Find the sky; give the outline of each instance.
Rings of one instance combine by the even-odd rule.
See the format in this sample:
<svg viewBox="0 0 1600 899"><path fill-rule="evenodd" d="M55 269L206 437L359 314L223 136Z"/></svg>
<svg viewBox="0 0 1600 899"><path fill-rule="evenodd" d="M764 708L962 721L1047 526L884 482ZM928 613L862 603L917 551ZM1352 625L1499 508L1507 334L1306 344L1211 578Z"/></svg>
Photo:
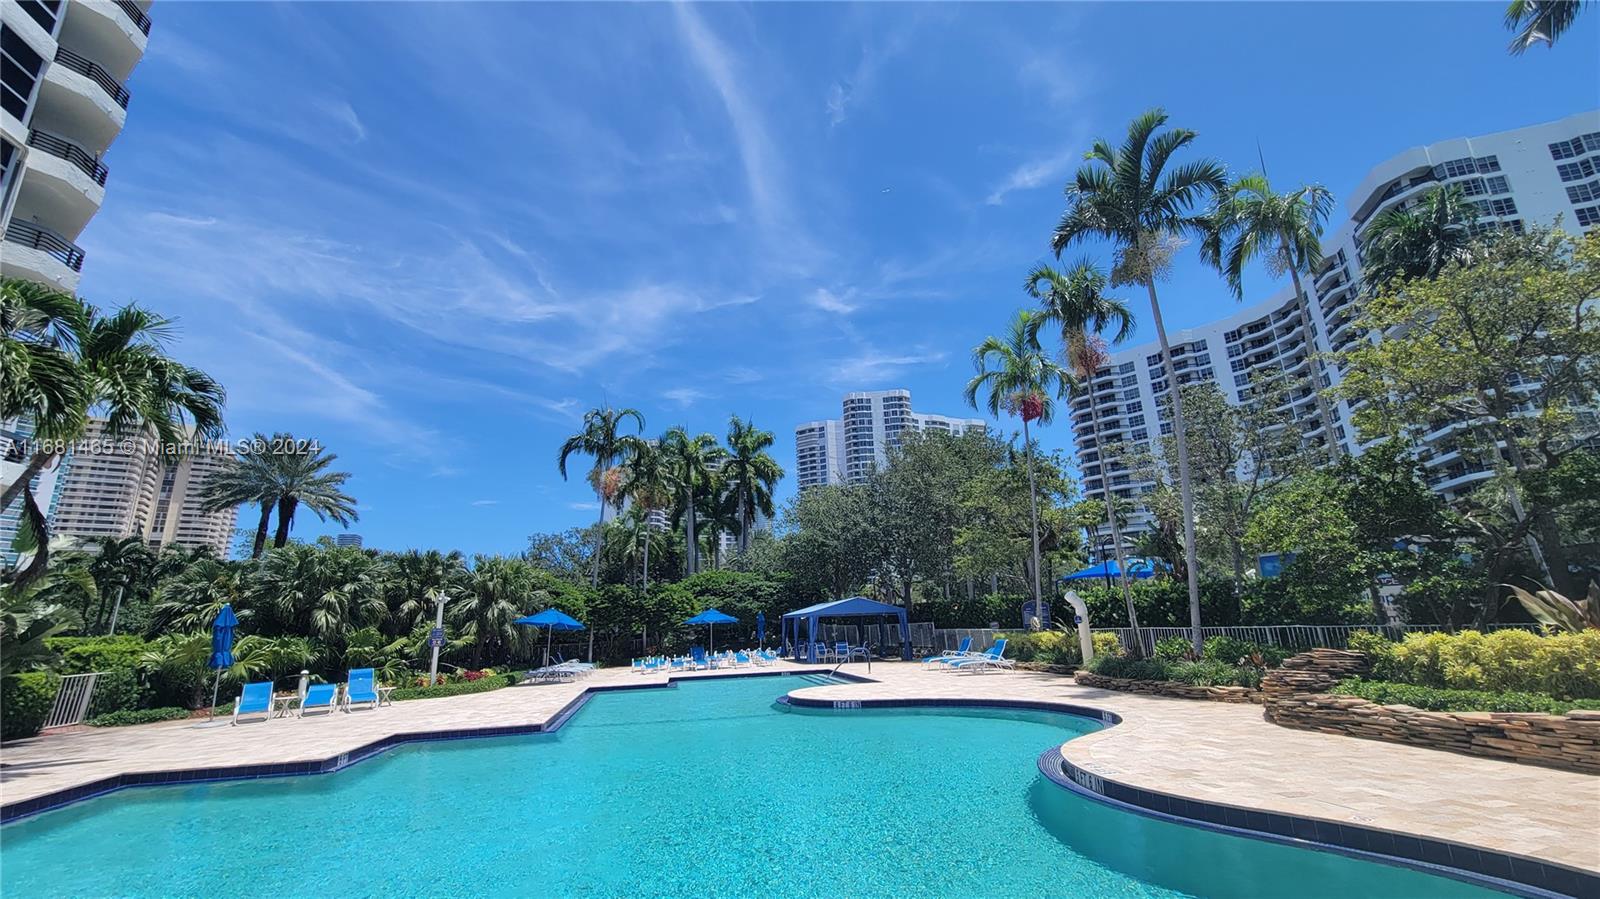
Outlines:
<svg viewBox="0 0 1600 899"><path fill-rule="evenodd" d="M1559 46L1509 57L1496 3L816 4L234 3L156 3L147 55L130 79L129 123L110 151L107 202L79 241L88 253L80 293L102 307L136 301L178 320L172 353L224 383L231 436L289 431L338 453L368 546L519 553L529 534L591 523L597 502L582 476L559 477L556 451L586 409L607 403L641 410L651 437L675 425L724 436L733 413L776 433L775 457L792 470L796 423L838 416L843 392L909 387L915 410L960 415L972 348L1024 305L1023 274L1048 256L1063 186L1096 136L1119 140L1132 116L1156 105L1199 135L1194 149L1244 174L1265 157L1275 184L1322 182L1342 201L1371 166L1416 145L1541 123L1600 106L1600 14L1584 16ZM1169 330L1229 313L1233 298L1189 248L1161 293ZM341 529L304 515L294 535L305 540ZM1064 421L1041 432L1046 448L1071 448ZM1247 279L1247 302L1279 287L1260 271ZM1154 337L1139 303L1138 343Z"/></svg>

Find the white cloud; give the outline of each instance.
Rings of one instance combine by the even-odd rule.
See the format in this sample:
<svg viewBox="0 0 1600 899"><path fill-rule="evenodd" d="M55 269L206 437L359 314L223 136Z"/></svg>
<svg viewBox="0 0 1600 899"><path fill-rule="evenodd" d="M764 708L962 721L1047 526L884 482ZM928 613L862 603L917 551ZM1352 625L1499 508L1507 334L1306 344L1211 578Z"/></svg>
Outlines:
<svg viewBox="0 0 1600 899"><path fill-rule="evenodd" d="M336 125L346 131L350 142L357 143L364 141L367 136L367 130L359 115L348 101L340 100L323 100L316 103L316 108Z"/></svg>
<svg viewBox="0 0 1600 899"><path fill-rule="evenodd" d="M485 507L498 505L501 501L492 499L480 499L470 503L471 506L478 507Z"/></svg>
<svg viewBox="0 0 1600 899"><path fill-rule="evenodd" d="M848 314L856 310L857 305L851 302L854 292L847 291L841 296L825 288L817 288L807 300L813 306L824 311L839 314Z"/></svg>
<svg viewBox="0 0 1600 899"><path fill-rule="evenodd" d="M578 511L599 511L600 507L597 502L570 502L567 504L570 509Z"/></svg>
<svg viewBox="0 0 1600 899"><path fill-rule="evenodd" d="M695 388L681 387L663 391L662 397L682 407L687 407L702 399L709 398L709 394Z"/></svg>
<svg viewBox="0 0 1600 899"><path fill-rule="evenodd" d="M745 384L752 383L762 380L764 375L755 369L747 366L734 366L723 373L723 379L731 384Z"/></svg>
<svg viewBox="0 0 1600 899"><path fill-rule="evenodd" d="M1062 179L1074 165L1082 159L1082 149L1064 151L1048 156L1031 160L1016 167L987 196L985 202L989 205L1001 205L1008 194L1017 191L1031 190L1047 184L1054 184Z"/></svg>
<svg viewBox="0 0 1600 899"><path fill-rule="evenodd" d="M896 375L910 367L940 363L944 361L948 354L941 351L919 350L908 353L886 353L868 349L832 361L825 367L831 372L830 381L836 385L845 386L855 385L855 389L875 389L885 379Z"/></svg>

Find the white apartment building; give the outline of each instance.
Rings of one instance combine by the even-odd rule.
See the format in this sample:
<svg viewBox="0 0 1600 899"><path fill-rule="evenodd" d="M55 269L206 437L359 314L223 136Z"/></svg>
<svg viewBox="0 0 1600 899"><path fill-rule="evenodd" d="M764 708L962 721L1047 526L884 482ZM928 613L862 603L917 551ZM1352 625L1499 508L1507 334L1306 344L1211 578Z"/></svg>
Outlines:
<svg viewBox="0 0 1600 899"><path fill-rule="evenodd" d="M886 462L888 448L897 445L905 431L939 431L959 436L969 430L984 431L984 420L952 417L912 411L910 390L892 390L847 393L842 401L842 419L807 422L796 427L797 482L800 489L823 484L859 483Z"/></svg>
<svg viewBox="0 0 1600 899"><path fill-rule="evenodd" d="M164 458L151 441L108 436L103 419L92 419L84 438L62 463L49 520L52 538L65 538L85 542L107 537L117 539L139 536L156 548L173 545L188 549L208 547L221 556L227 552L234 533L237 509L206 513L201 496L206 479L228 462L229 453L223 448L179 455L174 462Z"/></svg>
<svg viewBox="0 0 1600 899"><path fill-rule="evenodd" d="M363 539L362 535L355 533L345 532L333 536L333 540L335 547L346 547L363 548Z"/></svg>
<svg viewBox="0 0 1600 899"><path fill-rule="evenodd" d="M1331 439L1352 455L1362 450L1347 403L1329 401L1335 433L1325 435L1312 392L1312 356L1344 349L1356 338L1354 301L1363 279L1361 248L1366 228L1381 210L1415 204L1431 187L1454 183L1476 202L1482 215L1478 228L1523 229L1527 223L1550 225L1559 217L1567 231L1589 230L1600 223L1600 111L1589 111L1557 121L1479 137L1459 138L1409 150L1375 166L1349 194L1348 215L1323 241L1324 264L1305 284L1311 308L1311 334L1301 324L1291 286L1214 322L1169 333L1179 383L1212 379L1232 403L1245 401L1252 378L1282 372L1305 380L1286 405L1309 446L1321 446ZM1086 497L1104 500L1108 490L1136 505L1124 535L1131 541L1152 526L1152 519L1137 498L1153 486L1116 458L1102 463L1102 445L1159 451L1158 439L1172 432L1160 406L1169 389L1156 342L1115 351L1093 380L1092 389L1070 402L1074 441ZM1430 484L1447 497L1454 497L1490 475L1461 457L1451 444L1448 426L1422 438L1433 449L1423 456ZM1340 373L1330 359L1322 374L1323 387L1339 383ZM1209 302L1219 307L1230 303L1220 278ZM1091 399L1099 416L1098 433L1091 422Z"/></svg>
<svg viewBox="0 0 1600 899"><path fill-rule="evenodd" d="M85 255L75 242L102 204L109 172L102 158L124 125L130 96L124 84L146 49L150 0L8 0L0 6L0 53L3 57L3 76L0 80L0 221L5 239L0 245L0 271L75 292Z"/></svg>

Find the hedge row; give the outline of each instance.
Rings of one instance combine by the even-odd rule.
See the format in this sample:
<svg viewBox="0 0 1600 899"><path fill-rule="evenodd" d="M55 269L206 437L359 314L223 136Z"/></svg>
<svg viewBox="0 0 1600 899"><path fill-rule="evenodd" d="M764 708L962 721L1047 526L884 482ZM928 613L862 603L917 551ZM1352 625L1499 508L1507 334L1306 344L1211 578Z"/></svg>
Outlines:
<svg viewBox="0 0 1600 899"><path fill-rule="evenodd" d="M55 675L45 672L22 672L0 679L0 740L10 740L31 737L38 733L47 719L60 681Z"/></svg>
<svg viewBox="0 0 1600 899"><path fill-rule="evenodd" d="M1462 712L1539 712L1562 714L1575 709L1600 710L1600 700L1559 700L1547 694L1509 691L1489 691L1444 689L1399 683L1352 678L1338 683L1332 691L1338 694L1354 696L1385 705L1405 705L1429 711Z"/></svg>
<svg viewBox="0 0 1600 899"><path fill-rule="evenodd" d="M1144 681L1172 681L1199 686L1242 686L1252 688L1259 687L1263 670L1247 665L1235 665L1216 660L1182 661L1173 662L1158 658L1137 659L1125 656L1104 655L1096 657L1089 667L1091 671L1102 676Z"/></svg>
<svg viewBox="0 0 1600 899"><path fill-rule="evenodd" d="M485 692L513 685L520 680L520 674L491 674L477 680L440 684L430 687L404 687L395 689L390 698L395 701L448 697Z"/></svg>
<svg viewBox="0 0 1600 899"><path fill-rule="evenodd" d="M1542 636L1525 630L1510 629L1485 634L1470 630L1459 633L1412 633L1396 644L1373 634L1353 634L1350 648L1367 653L1373 660L1373 679L1438 689L1510 693L1544 694L1560 699L1600 699L1600 630Z"/></svg>
<svg viewBox="0 0 1600 899"><path fill-rule="evenodd" d="M163 707L146 709L126 709L99 715L88 720L87 725L95 727L114 727L145 724L156 722L191 718L191 711L177 707Z"/></svg>

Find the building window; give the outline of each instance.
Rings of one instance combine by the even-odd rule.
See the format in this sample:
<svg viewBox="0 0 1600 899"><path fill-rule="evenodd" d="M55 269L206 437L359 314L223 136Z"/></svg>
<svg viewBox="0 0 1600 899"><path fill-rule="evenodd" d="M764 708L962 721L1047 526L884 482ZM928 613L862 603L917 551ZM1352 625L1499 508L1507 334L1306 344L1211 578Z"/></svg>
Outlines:
<svg viewBox="0 0 1600 899"><path fill-rule="evenodd" d="M1592 159L1586 158L1575 163L1568 163L1557 166L1558 175L1562 181L1574 181L1593 176L1597 170Z"/></svg>
<svg viewBox="0 0 1600 899"><path fill-rule="evenodd" d="M27 105L43 65L43 59L16 30L7 27L0 36L0 106L20 121L26 120Z"/></svg>
<svg viewBox="0 0 1600 899"><path fill-rule="evenodd" d="M1506 193L1510 191L1508 180L1504 175L1489 177L1486 181L1486 186L1489 193L1493 194Z"/></svg>
<svg viewBox="0 0 1600 899"><path fill-rule="evenodd" d="M1475 167L1477 172L1484 174L1501 171L1497 156L1491 155L1484 157L1480 157L1475 160Z"/></svg>
<svg viewBox="0 0 1600 899"><path fill-rule="evenodd" d="M1143 414L1129 416L1128 423L1127 421L1128 426L1139 426L1144 424L1145 420Z"/></svg>
<svg viewBox="0 0 1600 899"><path fill-rule="evenodd" d="M1142 401L1133 401L1125 404L1125 412L1132 413L1142 412Z"/></svg>
<svg viewBox="0 0 1600 899"><path fill-rule="evenodd" d="M1168 422L1165 422L1160 425L1160 433L1164 436L1170 436L1173 432L1173 428L1172 424Z"/></svg>
<svg viewBox="0 0 1600 899"><path fill-rule="evenodd" d="M1575 211L1578 224L1586 228L1594 225L1600 222L1600 206L1579 207Z"/></svg>
<svg viewBox="0 0 1600 899"><path fill-rule="evenodd" d="M1134 363L1130 361L1119 365L1115 371L1119 374L1125 374L1133 372L1135 367Z"/></svg>
<svg viewBox="0 0 1600 899"><path fill-rule="evenodd" d="M1148 430L1144 428L1137 428L1131 432L1131 438L1135 441L1143 441L1148 439Z"/></svg>
<svg viewBox="0 0 1600 899"><path fill-rule="evenodd" d="M1553 143L1548 145L1552 158L1557 160L1575 157L1588 150L1600 149L1600 132L1594 132L1575 137L1571 140Z"/></svg>
<svg viewBox="0 0 1600 899"><path fill-rule="evenodd" d="M1137 388L1124 390L1123 396L1124 400L1135 400L1140 396Z"/></svg>
<svg viewBox="0 0 1600 899"><path fill-rule="evenodd" d="M1600 179L1592 182L1570 186L1566 190L1569 201L1574 204L1600 199Z"/></svg>

